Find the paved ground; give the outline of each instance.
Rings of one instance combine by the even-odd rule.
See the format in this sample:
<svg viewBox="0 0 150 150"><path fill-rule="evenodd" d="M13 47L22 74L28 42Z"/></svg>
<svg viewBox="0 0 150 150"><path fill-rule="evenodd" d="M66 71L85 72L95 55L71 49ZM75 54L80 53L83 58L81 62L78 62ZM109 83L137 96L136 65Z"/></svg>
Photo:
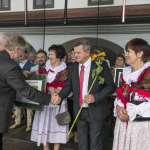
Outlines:
<svg viewBox="0 0 150 150"><path fill-rule="evenodd" d="M23 120L22 122L22 126L19 127L15 129L9 131L8 133L4 135L3 142L3 150L43 150L43 146L37 147L36 143L30 141L30 132L26 132L26 120ZM104 143L104 150L112 150L112 145L113 141L109 139L110 131L111 130L110 125L109 125L105 123L105 128ZM60 150L78 150L78 145L72 140L70 140L67 144L64 145L62 144L61 143ZM50 144L50 150L53 150L53 146L54 145ZM14 124L14 120L12 120L11 123L11 125Z"/></svg>

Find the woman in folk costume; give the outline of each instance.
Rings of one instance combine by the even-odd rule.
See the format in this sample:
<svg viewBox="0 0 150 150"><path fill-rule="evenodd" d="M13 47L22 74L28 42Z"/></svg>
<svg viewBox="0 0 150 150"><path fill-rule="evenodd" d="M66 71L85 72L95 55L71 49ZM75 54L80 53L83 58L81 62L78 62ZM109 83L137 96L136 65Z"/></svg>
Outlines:
<svg viewBox="0 0 150 150"><path fill-rule="evenodd" d="M36 111L33 123L32 131L31 136L31 141L33 141L37 142L37 146L40 146L41 142L43 145L43 149L45 150L49 150L49 143L54 143L54 150L58 150L60 146L60 142L61 143L65 144L67 141L67 134L69 129L69 125L61 126L58 125L56 120L55 117L58 113L59 109L59 105L54 105L50 103L48 106L44 106L44 110L42 111ZM65 62L60 61L66 54L64 47L60 45L52 45L49 49L49 59L46 63L45 67L44 67L39 70L38 69L39 74L47 74L47 83L46 92L50 94L53 94L54 92L59 93L65 82L67 78L68 72L68 67L67 67ZM67 103L66 99L64 99L61 108L60 113L67 111Z"/></svg>
<svg viewBox="0 0 150 150"><path fill-rule="evenodd" d="M150 56L150 48L148 44L145 40L136 38L138 39L133 39L127 43L126 48L126 56L128 67L124 68L123 72L121 76L119 87L116 91L117 95L117 97L115 101L114 116L117 116L114 135L113 150L149 150L150 148L150 63L148 62L147 62ZM142 121L137 121L137 115L140 115L142 117Z"/></svg>

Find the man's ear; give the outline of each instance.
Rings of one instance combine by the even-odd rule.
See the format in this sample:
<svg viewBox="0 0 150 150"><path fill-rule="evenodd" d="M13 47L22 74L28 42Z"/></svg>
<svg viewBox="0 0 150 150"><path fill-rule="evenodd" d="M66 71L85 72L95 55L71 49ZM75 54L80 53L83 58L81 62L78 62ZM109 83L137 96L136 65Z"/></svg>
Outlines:
<svg viewBox="0 0 150 150"><path fill-rule="evenodd" d="M19 51L19 47L15 47L15 50L14 50L17 54Z"/></svg>
<svg viewBox="0 0 150 150"><path fill-rule="evenodd" d="M87 52L87 56L90 56L90 50L85 51Z"/></svg>

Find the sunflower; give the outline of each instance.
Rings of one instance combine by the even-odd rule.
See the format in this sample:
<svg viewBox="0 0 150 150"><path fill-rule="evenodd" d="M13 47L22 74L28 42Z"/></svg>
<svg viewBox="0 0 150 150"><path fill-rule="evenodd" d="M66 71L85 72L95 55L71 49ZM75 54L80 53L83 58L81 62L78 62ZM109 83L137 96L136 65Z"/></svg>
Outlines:
<svg viewBox="0 0 150 150"><path fill-rule="evenodd" d="M106 56L105 52L103 52L97 55L94 54L91 60L93 61L98 57L103 57L100 59L104 60L104 56Z"/></svg>

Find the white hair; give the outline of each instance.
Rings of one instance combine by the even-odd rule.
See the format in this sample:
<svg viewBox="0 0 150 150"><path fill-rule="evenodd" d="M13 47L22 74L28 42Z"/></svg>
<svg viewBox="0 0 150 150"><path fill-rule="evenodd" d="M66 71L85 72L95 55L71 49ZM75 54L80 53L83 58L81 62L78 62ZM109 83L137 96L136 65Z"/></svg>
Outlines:
<svg viewBox="0 0 150 150"><path fill-rule="evenodd" d="M0 42L2 42L6 39L8 39L11 35L11 34L4 32L0 32Z"/></svg>

